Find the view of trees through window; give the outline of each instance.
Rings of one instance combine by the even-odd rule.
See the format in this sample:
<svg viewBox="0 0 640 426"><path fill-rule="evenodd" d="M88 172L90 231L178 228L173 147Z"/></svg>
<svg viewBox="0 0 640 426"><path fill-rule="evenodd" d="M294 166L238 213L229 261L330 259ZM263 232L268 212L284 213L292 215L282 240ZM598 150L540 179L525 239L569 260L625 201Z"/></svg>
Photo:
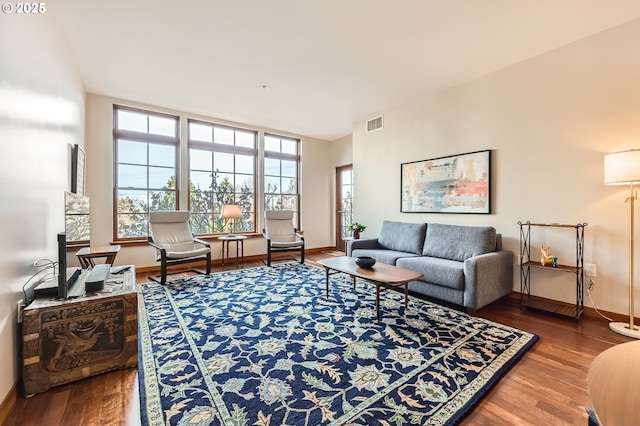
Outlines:
<svg viewBox="0 0 640 426"><path fill-rule="evenodd" d="M225 222L220 216L224 204L239 204L243 215L235 227L235 232L256 232L255 211L255 185L257 150L257 134L251 131L195 121L189 121L189 188L192 231L197 234L219 234L232 231L232 224Z"/></svg>
<svg viewBox="0 0 640 426"><path fill-rule="evenodd" d="M178 117L151 113L144 111L115 107L114 127L116 170L116 198L115 202L116 218L116 239L146 238L148 234L148 211L173 210L177 209L177 149L179 144L178 131Z"/></svg>
<svg viewBox="0 0 640 426"><path fill-rule="evenodd" d="M288 138L272 135L265 135L264 181L264 188L265 210L294 210L294 222L299 226L298 212L299 206L298 177L299 160L298 149L299 141L296 139Z"/></svg>
<svg viewBox="0 0 640 426"><path fill-rule="evenodd" d="M114 105L115 187L114 211L116 226L114 240L146 239L148 232L148 213L152 211L175 210L179 208L179 117ZM192 231L199 235L213 235L231 232L234 226L221 218L222 206L228 204L239 204L243 215L235 225L235 233L257 233L257 197L258 132L254 131L190 119L188 123L188 184L183 189L188 189ZM266 210L294 210L294 223L299 227L299 140L268 134L264 134L264 161L262 193Z"/></svg>

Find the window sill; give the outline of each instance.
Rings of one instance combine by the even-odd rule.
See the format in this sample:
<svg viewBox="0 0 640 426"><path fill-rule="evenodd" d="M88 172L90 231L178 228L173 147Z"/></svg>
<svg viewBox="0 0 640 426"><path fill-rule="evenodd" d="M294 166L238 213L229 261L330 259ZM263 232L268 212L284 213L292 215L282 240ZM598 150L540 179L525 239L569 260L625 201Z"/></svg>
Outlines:
<svg viewBox="0 0 640 426"><path fill-rule="evenodd" d="M147 239L130 239L128 240L115 240L108 244L113 245L120 245L123 247L148 246L149 244ZM202 235L196 235L195 237L202 240L210 242L217 242L219 238L229 234L224 234L208 235L200 236ZM245 236L249 239L259 238L263 238L262 233L235 233L235 235L241 235Z"/></svg>

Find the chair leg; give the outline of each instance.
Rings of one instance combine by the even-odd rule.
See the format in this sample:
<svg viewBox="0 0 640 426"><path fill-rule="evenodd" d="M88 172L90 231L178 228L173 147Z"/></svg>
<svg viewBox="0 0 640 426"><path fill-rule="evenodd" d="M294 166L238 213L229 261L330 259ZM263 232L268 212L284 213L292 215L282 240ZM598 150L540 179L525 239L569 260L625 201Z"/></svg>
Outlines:
<svg viewBox="0 0 640 426"><path fill-rule="evenodd" d="M209 252L208 256L207 254L206 265L206 275L210 275L211 269L211 253Z"/></svg>
<svg viewBox="0 0 640 426"><path fill-rule="evenodd" d="M166 282L167 272L167 267L166 262L163 261L161 264L161 280L160 282L163 286Z"/></svg>
<svg viewBox="0 0 640 426"><path fill-rule="evenodd" d="M303 264L304 264L305 260L305 254L304 245L301 250L301 259L300 263Z"/></svg>
<svg viewBox="0 0 640 426"><path fill-rule="evenodd" d="M269 246L267 249L267 266L271 266L271 251Z"/></svg>

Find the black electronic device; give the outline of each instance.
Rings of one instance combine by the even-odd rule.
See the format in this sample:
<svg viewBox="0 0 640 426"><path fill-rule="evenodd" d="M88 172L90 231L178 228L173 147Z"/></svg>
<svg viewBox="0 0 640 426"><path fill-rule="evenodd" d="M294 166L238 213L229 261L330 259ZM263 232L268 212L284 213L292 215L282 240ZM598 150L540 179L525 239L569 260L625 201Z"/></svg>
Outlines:
<svg viewBox="0 0 640 426"><path fill-rule="evenodd" d="M66 299L68 294L68 284L66 275L66 263L67 265L66 256L66 233L60 233L57 235L58 255L58 297L62 299Z"/></svg>
<svg viewBox="0 0 640 426"><path fill-rule="evenodd" d="M35 297L44 297L48 296L57 297L59 293L60 284L59 283L59 274L56 278L44 282L35 287L33 291ZM87 272L77 267L67 267L64 275L66 276L68 290L73 288L73 291L68 291L67 297L74 297L75 291L75 285L78 281L82 282L84 280L83 273ZM81 288L83 288L80 283L78 289L81 296L82 293Z"/></svg>
<svg viewBox="0 0 640 426"><path fill-rule="evenodd" d="M61 299L67 299L71 297L78 297L84 294L84 280L79 279L82 274L82 270L80 268L76 267L67 268L66 253L66 237L65 233L59 233L57 237L58 251L58 289L57 296Z"/></svg>
<svg viewBox="0 0 640 426"><path fill-rule="evenodd" d="M110 264L98 264L93 267L90 271L86 279L85 284L85 288L87 292L95 292L103 290L104 288L105 281L110 271Z"/></svg>

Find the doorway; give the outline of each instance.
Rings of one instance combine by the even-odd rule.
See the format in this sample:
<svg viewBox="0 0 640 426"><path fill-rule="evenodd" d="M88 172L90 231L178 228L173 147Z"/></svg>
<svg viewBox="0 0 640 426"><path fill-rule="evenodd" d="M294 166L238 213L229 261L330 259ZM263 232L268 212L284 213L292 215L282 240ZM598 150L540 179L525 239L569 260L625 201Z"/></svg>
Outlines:
<svg viewBox="0 0 640 426"><path fill-rule="evenodd" d="M346 239L350 238L350 233L346 228L352 223L353 193L353 165L346 165L336 168L336 218L335 222L336 226L336 249L346 252Z"/></svg>

